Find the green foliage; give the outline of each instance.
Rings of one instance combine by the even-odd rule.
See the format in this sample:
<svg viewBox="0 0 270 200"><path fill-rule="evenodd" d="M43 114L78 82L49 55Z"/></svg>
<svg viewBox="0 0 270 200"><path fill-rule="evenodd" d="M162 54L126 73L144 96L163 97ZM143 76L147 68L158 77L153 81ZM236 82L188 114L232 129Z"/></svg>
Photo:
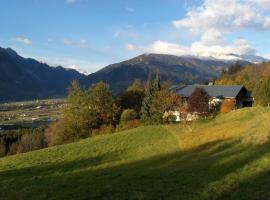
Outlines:
<svg viewBox="0 0 270 200"><path fill-rule="evenodd" d="M134 120L138 118L138 115L136 111L132 109L127 109L123 111L121 115L120 121L121 123L125 123L129 121Z"/></svg>
<svg viewBox="0 0 270 200"><path fill-rule="evenodd" d="M120 109L133 109L137 111L135 112L140 112L142 106L142 102L144 97L144 93L137 91L126 91L118 95L117 100L118 106L122 108Z"/></svg>
<svg viewBox="0 0 270 200"><path fill-rule="evenodd" d="M128 92L131 92L144 93L144 86L139 79L135 79L134 81L127 89Z"/></svg>
<svg viewBox="0 0 270 200"><path fill-rule="evenodd" d="M118 115L119 109L116 104L115 100L111 93L110 94L109 86L103 82L100 82L90 87L86 90L82 91L78 83L77 82L73 82L69 90L69 94L67 100L67 106L63 113L62 120L58 124L52 125L46 133L46 134L49 139L49 145L61 144L75 141L80 139L85 138L92 134L92 132L98 130L101 126L110 125L116 126L118 119Z"/></svg>
<svg viewBox="0 0 270 200"><path fill-rule="evenodd" d="M234 74L243 69L243 67L238 63L240 62L236 62L236 63L230 66L229 67L227 73L228 74Z"/></svg>
<svg viewBox="0 0 270 200"><path fill-rule="evenodd" d="M263 106L269 106L270 104L270 78L266 78L257 82L255 86L253 94L255 101L256 104Z"/></svg>
<svg viewBox="0 0 270 200"><path fill-rule="evenodd" d="M148 77L148 81L147 82L145 96L142 103L141 115L141 119L144 123L148 124L152 124L157 122L158 117L155 115L154 117L152 114L150 108L151 110L151 107L152 101L158 91L161 89L160 78L160 76L158 70L156 74L156 78L153 82L152 78L152 74L150 70Z"/></svg>
<svg viewBox="0 0 270 200"><path fill-rule="evenodd" d="M181 106L181 97L176 94L171 92L167 90L162 90L158 92L157 92L155 96L152 101L151 108L150 106L150 111L152 116L155 116L155 122L158 123L164 122L168 122L168 120L167 119L163 120L164 113L167 111L173 111L177 110L177 108Z"/></svg>

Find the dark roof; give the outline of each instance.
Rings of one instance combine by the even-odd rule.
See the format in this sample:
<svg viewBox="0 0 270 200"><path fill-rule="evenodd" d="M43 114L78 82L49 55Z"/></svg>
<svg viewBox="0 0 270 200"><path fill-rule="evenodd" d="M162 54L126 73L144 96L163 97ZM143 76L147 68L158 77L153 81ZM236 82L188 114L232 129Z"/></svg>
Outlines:
<svg viewBox="0 0 270 200"><path fill-rule="evenodd" d="M186 85L188 86L178 87L174 87L176 86L171 87L171 91L173 91L180 95L185 97L189 97L195 89L196 88L203 88L211 97L228 98L235 98L244 87L243 85Z"/></svg>

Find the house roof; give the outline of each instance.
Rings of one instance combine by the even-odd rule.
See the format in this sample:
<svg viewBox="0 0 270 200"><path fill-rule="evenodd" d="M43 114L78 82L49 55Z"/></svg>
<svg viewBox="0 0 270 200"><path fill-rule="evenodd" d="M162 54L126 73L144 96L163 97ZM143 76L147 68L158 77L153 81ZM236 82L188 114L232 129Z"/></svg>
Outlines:
<svg viewBox="0 0 270 200"><path fill-rule="evenodd" d="M211 97L228 98L235 98L244 87L243 85L186 85L188 86L179 87L173 86L171 87L171 91L173 91L180 95L185 97L189 97L193 92L195 89L196 88L203 88Z"/></svg>

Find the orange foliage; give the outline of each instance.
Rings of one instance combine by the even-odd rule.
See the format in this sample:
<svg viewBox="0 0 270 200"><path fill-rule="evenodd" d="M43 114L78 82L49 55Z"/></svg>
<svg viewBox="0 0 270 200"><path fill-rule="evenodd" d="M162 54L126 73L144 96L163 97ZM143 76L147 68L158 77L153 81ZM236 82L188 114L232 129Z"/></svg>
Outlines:
<svg viewBox="0 0 270 200"><path fill-rule="evenodd" d="M220 112L223 113L227 113L231 111L235 108L236 104L236 101L231 99L227 99L229 100L224 100L221 105Z"/></svg>

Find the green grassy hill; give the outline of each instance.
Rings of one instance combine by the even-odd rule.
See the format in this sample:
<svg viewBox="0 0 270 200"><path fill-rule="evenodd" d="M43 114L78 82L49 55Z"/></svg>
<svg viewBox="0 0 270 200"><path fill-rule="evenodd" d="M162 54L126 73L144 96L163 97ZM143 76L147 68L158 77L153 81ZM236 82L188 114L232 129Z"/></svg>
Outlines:
<svg viewBox="0 0 270 200"><path fill-rule="evenodd" d="M270 130L270 108L250 108L232 112L207 122L199 122L191 124L143 127L111 135L106 135L88 139L75 143L8 157L0 159L0 199L125 199L230 199L270 199L270 146L269 142Z"/></svg>

